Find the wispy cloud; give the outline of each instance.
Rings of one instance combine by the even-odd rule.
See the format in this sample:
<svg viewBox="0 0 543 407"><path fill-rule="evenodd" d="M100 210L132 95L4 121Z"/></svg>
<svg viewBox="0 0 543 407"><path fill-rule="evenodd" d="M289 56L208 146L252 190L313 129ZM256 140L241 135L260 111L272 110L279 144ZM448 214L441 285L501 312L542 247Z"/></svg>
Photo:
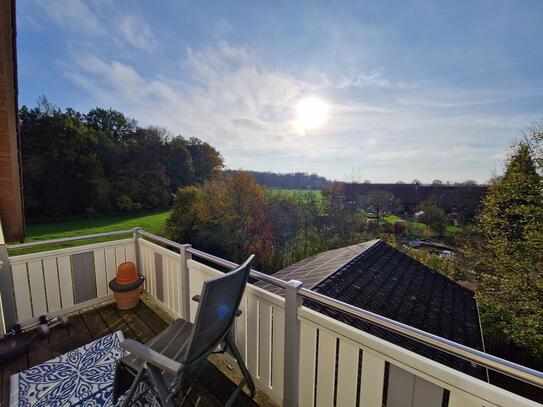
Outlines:
<svg viewBox="0 0 543 407"><path fill-rule="evenodd" d="M100 38L107 38L108 42L122 46L128 45L133 48L147 52L151 52L158 46L158 42L150 26L140 14L114 7L116 3L98 0L89 1L77 0L37 0L34 5L41 11L42 15L27 15L28 20L38 22L41 18L43 25L52 22L61 28L70 31L71 37L75 32L89 39Z"/></svg>
<svg viewBox="0 0 543 407"><path fill-rule="evenodd" d="M136 48L149 52L153 50L157 45L157 41L149 26L147 24L141 17L137 17L134 15L121 16L119 23L119 30L126 43Z"/></svg>
<svg viewBox="0 0 543 407"><path fill-rule="evenodd" d="M52 19L55 23L72 31L82 32L88 34L100 34L104 32L105 28L91 9L89 8L88 3L81 0L42 0L34 2L39 10Z"/></svg>

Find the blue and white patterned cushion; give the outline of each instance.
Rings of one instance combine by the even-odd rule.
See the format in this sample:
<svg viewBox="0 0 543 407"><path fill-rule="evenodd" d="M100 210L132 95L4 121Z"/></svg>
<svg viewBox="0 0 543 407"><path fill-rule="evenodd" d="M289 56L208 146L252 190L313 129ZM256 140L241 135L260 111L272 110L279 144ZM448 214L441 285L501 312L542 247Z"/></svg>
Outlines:
<svg viewBox="0 0 543 407"><path fill-rule="evenodd" d="M10 407L81 406L111 406L115 365L116 361L128 353L119 346L125 338L120 330L58 357L19 373L11 377ZM153 392L147 391L147 387L144 382L138 390L141 405L157 405Z"/></svg>

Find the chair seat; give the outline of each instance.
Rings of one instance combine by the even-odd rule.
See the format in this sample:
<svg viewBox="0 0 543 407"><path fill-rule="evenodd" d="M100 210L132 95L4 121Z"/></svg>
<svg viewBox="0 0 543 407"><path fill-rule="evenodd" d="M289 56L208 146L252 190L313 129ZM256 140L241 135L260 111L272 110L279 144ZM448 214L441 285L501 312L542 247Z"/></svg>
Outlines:
<svg viewBox="0 0 543 407"><path fill-rule="evenodd" d="M193 327L192 323L183 319L176 319L173 324L145 344L148 347L164 355L181 363L185 362L182 360L189 342ZM135 356L129 355L120 359L120 363L124 365L134 372L138 371L142 367L143 361Z"/></svg>

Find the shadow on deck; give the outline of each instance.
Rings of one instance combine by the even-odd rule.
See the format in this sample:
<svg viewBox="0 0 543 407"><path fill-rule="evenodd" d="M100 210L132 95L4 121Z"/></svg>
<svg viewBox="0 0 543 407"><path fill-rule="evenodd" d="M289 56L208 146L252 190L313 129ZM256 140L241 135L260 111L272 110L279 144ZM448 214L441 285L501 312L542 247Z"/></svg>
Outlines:
<svg viewBox="0 0 543 407"><path fill-rule="evenodd" d="M144 343L166 328L168 324L148 306L141 302L135 309L127 311L118 311L113 301L103 304L70 314L70 324L67 328L53 329L47 338L39 339L33 344L28 353L15 360L6 363L1 366L1 405L7 407L9 403L10 377L14 374L44 362L88 343L98 338L121 329L125 337L134 339ZM185 389L185 397L181 406L223 406L236 385L210 362L205 362L191 377ZM236 401L236 406L257 406L259 405L242 393Z"/></svg>

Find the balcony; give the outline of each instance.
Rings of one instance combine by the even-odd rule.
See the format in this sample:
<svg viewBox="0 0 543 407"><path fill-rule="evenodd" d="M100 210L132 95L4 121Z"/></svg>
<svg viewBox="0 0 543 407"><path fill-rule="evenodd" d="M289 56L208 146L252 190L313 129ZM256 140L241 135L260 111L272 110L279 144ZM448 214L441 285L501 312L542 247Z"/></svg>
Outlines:
<svg viewBox="0 0 543 407"><path fill-rule="evenodd" d="M543 388L543 373L532 370L387 319L306 289L294 281L286 282L253 270L252 277L280 287L285 296L279 296L249 283L241 307L242 313L236 322L235 331L236 342L258 387L257 403L293 406L462 406L535 406L539 404L414 353L338 321L302 305L302 300L310 300L341 311L472 362ZM3 309L2 317L7 327L19 321L23 326L35 324L41 314L54 315L72 313L84 319L97 314L105 323L107 313L107 330L124 329L142 342L153 330L159 330L160 319L153 316L154 308L167 321L177 317L194 320L197 304L190 299L200 292L203 281L234 267L234 263L138 229L96 235L0 247L0 260L5 262L0 271L0 281ZM117 265L127 260L134 261L146 279L145 295L151 308L141 304L135 315L117 313L110 304L112 296L107 283L114 276ZM117 240L21 255L16 255L17 249L69 241L113 237ZM220 374L209 364L206 371L196 376L203 395L206 387L212 387L212 393L232 384ZM233 361L225 354L225 360L213 362L227 373ZM93 334L75 323L71 328L90 340ZM7 381L3 373L2 387L5 398Z"/></svg>

